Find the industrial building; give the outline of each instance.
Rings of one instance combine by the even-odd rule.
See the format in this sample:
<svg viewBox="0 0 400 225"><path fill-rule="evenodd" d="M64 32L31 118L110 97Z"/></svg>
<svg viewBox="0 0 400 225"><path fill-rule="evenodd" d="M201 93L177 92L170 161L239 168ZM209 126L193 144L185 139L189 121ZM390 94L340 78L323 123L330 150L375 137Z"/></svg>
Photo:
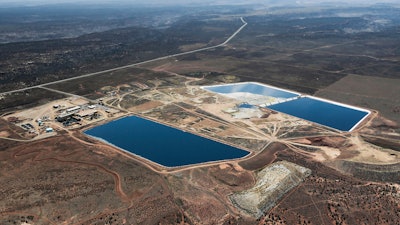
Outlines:
<svg viewBox="0 0 400 225"><path fill-rule="evenodd" d="M94 109L91 109L87 110L81 111L75 114L76 115L82 118L94 116L98 113L98 111Z"/></svg>
<svg viewBox="0 0 400 225"><path fill-rule="evenodd" d="M69 113L71 113L79 110L82 108L80 106L76 106L71 108L66 109L66 112Z"/></svg>

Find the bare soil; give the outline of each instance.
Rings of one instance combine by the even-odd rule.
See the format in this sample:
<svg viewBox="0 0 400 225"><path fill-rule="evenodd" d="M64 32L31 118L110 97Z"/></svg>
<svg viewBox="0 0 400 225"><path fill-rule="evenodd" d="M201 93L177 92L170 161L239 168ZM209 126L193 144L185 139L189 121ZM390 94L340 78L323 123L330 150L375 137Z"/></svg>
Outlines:
<svg viewBox="0 0 400 225"><path fill-rule="evenodd" d="M172 196L163 179L156 173L102 144L92 144L77 141L67 136L60 136L30 143L15 143L14 146L0 152L0 157L2 162L1 177L2 188L1 195L3 200L0 205L1 223L4 224L13 219L15 215L26 216L33 215L33 222L43 224L66 223L96 224L95 223L111 221L116 224L129 223L151 223L157 221L163 221L167 218L179 218L183 217L175 203L169 200Z"/></svg>
<svg viewBox="0 0 400 225"><path fill-rule="evenodd" d="M261 169L275 161L277 157L277 153L280 151L287 149L287 146L277 142L274 142L269 145L262 151L253 157L247 160L243 161L242 161L238 164L244 168L244 169L252 171L260 170Z"/></svg>

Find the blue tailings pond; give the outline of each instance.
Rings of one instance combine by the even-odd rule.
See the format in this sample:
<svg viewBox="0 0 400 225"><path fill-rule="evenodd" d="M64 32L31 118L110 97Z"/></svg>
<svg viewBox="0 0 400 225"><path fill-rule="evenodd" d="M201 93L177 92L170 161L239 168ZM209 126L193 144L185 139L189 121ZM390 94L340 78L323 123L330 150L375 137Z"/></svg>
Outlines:
<svg viewBox="0 0 400 225"><path fill-rule="evenodd" d="M93 137L115 146L123 150L145 158L163 166L168 167L175 167L214 161L227 160L245 157L249 152L218 142L208 139L145 119L134 116L129 116L95 127L84 132L85 134Z"/></svg>
<svg viewBox="0 0 400 225"><path fill-rule="evenodd" d="M256 94L273 97L278 98L290 98L295 97L300 95L298 93L285 90L274 87L273 86L265 85L253 82L246 82L244 83L238 83L219 85L212 86L208 86L202 87L205 89L212 92L224 94L243 92L248 93Z"/></svg>
<svg viewBox="0 0 400 225"><path fill-rule="evenodd" d="M351 108L329 102L307 97L303 97L290 101L268 106L268 108L300 118L316 123L336 129L342 131L348 131L352 130L354 126L366 116L368 115L368 112L359 110L354 108Z"/></svg>
<svg viewBox="0 0 400 225"><path fill-rule="evenodd" d="M280 98L285 100L278 102L274 102L270 104L258 105L258 106L267 108L290 115L309 121L341 131L351 131L369 115L370 111L363 109L315 97L302 95L299 93L270 86L254 82L246 82L242 83L237 83L202 87L209 91L222 94L244 93L243 98L238 100L246 100L245 93L263 95L269 97ZM239 95L234 95L237 100Z"/></svg>

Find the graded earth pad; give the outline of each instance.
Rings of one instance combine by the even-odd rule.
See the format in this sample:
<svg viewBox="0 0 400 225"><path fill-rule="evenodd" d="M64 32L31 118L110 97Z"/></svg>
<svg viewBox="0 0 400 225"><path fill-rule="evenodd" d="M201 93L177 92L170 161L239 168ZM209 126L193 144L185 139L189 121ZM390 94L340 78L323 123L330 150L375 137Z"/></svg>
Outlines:
<svg viewBox="0 0 400 225"><path fill-rule="evenodd" d="M265 211L269 210L283 195L303 181L307 177L311 174L311 170L293 163L285 161L281 161L273 164L258 172L256 185L250 189L231 195L230 198L234 205L240 210L257 218L261 217Z"/></svg>

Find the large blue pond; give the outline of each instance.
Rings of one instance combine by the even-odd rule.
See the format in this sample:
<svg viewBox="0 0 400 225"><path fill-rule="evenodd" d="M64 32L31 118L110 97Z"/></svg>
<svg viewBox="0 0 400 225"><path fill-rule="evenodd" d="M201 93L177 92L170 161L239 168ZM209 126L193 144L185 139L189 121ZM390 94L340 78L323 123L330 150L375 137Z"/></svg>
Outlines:
<svg viewBox="0 0 400 225"><path fill-rule="evenodd" d="M268 106L268 108L291 115L313 122L339 130L344 131L349 131L360 121L368 114L368 112L328 102L308 97L305 97L274 105Z"/></svg>
<svg viewBox="0 0 400 225"><path fill-rule="evenodd" d="M85 131L85 134L103 140L124 150L140 156L167 167L174 167L207 162L240 158L246 156L249 152L227 145L186 132L135 116L129 116L101 125Z"/></svg>
<svg viewBox="0 0 400 225"><path fill-rule="evenodd" d="M277 88L270 86L260 84L256 83L248 82L245 83L239 83L229 84L223 85L209 86L204 87L206 90L218 93L226 94L231 93L240 92L244 92L262 95L269 96L277 98L291 98L300 95L294 92L287 91Z"/></svg>

